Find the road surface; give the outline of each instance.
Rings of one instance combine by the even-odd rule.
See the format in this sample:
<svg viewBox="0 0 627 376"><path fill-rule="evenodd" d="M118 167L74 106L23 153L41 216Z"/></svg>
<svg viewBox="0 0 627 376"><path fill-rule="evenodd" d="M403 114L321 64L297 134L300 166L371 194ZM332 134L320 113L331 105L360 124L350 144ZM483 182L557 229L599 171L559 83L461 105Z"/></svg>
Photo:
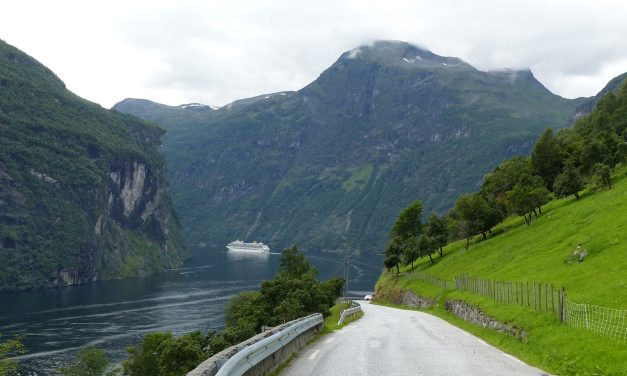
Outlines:
<svg viewBox="0 0 627 376"><path fill-rule="evenodd" d="M515 358L489 345L480 339L434 316L421 312L395 309L361 302L364 315L361 319L346 326L341 330L322 337L317 341L303 349L299 354L281 374L285 376L326 375L357 375L361 376L398 375L475 375L479 376L530 375L547 375L544 371L530 366Z"/></svg>

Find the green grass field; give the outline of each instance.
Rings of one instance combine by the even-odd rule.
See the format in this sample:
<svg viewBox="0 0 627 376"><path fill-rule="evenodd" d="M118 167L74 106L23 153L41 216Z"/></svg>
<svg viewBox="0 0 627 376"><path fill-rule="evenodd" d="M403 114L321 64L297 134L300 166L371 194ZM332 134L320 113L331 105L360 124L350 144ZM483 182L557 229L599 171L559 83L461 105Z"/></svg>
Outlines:
<svg viewBox="0 0 627 376"><path fill-rule="evenodd" d="M578 303L588 303L606 307L627 309L627 173L627 167L622 167L615 172L613 189L600 191L590 189L583 194L581 200L570 198L553 201L544 207L542 215L527 227L521 217L510 218L493 230L492 236L485 240L476 239L465 252L463 240L446 246L443 258L434 257L435 265L425 258L417 263L416 270L451 281L461 274L505 281L536 281L565 287L569 299ZM440 303L429 311L479 336L526 361L550 372L562 375L627 375L627 341L613 340L588 331L563 324L553 315L535 312L531 308L500 304L491 299L471 293L439 288L420 280L406 267L401 270L407 273L397 277L387 271L382 274L377 287L384 301L400 289L410 289L422 296L434 299ZM442 309L446 299L463 300L479 308L491 316L525 330L528 334L527 339L519 339L465 322ZM589 254L581 261L567 262L578 245Z"/></svg>

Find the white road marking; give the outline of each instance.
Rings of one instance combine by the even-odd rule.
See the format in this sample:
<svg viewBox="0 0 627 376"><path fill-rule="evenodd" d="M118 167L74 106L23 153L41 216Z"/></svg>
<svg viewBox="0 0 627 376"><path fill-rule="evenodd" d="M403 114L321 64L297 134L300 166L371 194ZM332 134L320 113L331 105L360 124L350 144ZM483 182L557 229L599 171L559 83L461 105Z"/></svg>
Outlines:
<svg viewBox="0 0 627 376"><path fill-rule="evenodd" d="M325 342L324 340L324 344L328 344L335 340L335 337L330 337L332 338L328 338Z"/></svg>
<svg viewBox="0 0 627 376"><path fill-rule="evenodd" d="M512 360L520 364L525 364L525 363L518 359L508 354L504 353L503 354L503 355Z"/></svg>
<svg viewBox="0 0 627 376"><path fill-rule="evenodd" d="M307 358L310 360L314 360L317 356L319 354L320 350L316 350Z"/></svg>

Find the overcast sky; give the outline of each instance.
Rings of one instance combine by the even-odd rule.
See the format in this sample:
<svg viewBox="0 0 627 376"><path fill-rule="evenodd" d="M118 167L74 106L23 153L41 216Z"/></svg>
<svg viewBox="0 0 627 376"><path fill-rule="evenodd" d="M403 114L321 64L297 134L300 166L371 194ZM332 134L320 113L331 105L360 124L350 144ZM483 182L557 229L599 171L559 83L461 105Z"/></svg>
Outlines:
<svg viewBox="0 0 627 376"><path fill-rule="evenodd" d="M407 41L427 48L440 55L460 57L481 70L505 67L530 68L539 80L553 92L568 98L594 95L613 77L627 70L627 0L560 1L540 0L512 1L391 1L288 0L168 1L48 1L15 0L3 2L0 11L0 38L31 55L50 68L78 95L108 107L126 97L145 98L171 105L193 102L222 106L236 99L283 90L297 90L313 80L345 51L378 39L389 39Z"/></svg>

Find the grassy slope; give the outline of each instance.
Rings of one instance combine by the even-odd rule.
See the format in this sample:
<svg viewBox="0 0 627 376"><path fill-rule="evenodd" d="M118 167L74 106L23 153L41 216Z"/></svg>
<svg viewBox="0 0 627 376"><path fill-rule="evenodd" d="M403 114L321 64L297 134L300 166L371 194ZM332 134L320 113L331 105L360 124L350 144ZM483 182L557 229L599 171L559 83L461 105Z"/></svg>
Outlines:
<svg viewBox="0 0 627 376"><path fill-rule="evenodd" d="M445 257L432 266L426 259L416 269L451 280L461 273L487 278L514 281L538 281L552 283L565 287L570 299L577 302L594 304L609 307L627 309L627 210L627 167L617 170L614 189L601 192L587 191L579 202L571 198L552 202L544 208L544 213L528 227L520 217L511 218L495 229L495 237L471 245L468 251L464 251L463 241L454 243L445 248ZM582 263L570 263L565 262L579 243L589 254Z"/></svg>
<svg viewBox="0 0 627 376"><path fill-rule="evenodd" d="M552 202L544 208L544 214L530 226L526 226L521 218L511 218L497 228L494 236L471 245L468 251L464 251L464 242L457 242L445 247L445 256L432 265L426 260L418 262L417 270L451 280L456 276L463 273L473 276L512 281L541 281L565 286L570 299L577 302L627 309L627 227L627 194L627 168L617 169L613 190L599 192L587 191L579 202L569 198ZM398 278L384 272L378 283L378 288L388 293L396 288L410 288L422 296L436 298L440 304L430 311L479 336L530 363L557 374L608 374L627 375L627 343L601 337L593 333L563 325L550 315L537 313L526 308L498 304L490 299L467 293L440 289L419 280L410 272ZM512 323L528 331L528 338L523 341L464 322L442 310L445 299L462 299L474 305L501 321ZM590 253L583 262L571 264L564 262L579 243Z"/></svg>

